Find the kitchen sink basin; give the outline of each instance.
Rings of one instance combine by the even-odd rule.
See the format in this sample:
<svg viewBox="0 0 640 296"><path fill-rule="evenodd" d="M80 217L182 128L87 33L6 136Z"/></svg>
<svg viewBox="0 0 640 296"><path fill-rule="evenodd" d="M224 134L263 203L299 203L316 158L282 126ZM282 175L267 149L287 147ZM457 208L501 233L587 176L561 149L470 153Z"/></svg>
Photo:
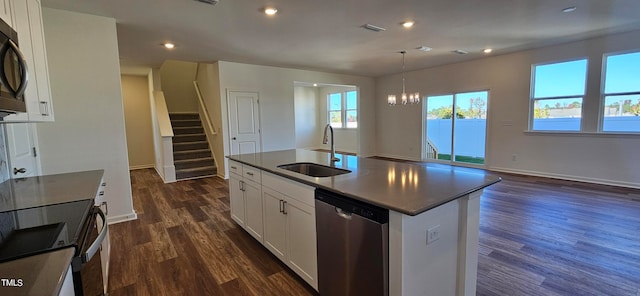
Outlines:
<svg viewBox="0 0 640 296"><path fill-rule="evenodd" d="M349 173L352 171L317 164L304 162L305 163L296 163L280 165L277 167L279 168L302 174L309 176L316 177L329 177Z"/></svg>

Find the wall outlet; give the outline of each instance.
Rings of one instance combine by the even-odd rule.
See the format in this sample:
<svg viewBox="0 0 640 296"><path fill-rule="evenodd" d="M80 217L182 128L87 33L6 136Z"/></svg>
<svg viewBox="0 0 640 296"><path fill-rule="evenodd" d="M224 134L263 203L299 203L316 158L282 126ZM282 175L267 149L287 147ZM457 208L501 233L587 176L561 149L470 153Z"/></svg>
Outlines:
<svg viewBox="0 0 640 296"><path fill-rule="evenodd" d="M517 161L517 155L516 154L512 154L512 158L511 156L512 161Z"/></svg>
<svg viewBox="0 0 640 296"><path fill-rule="evenodd" d="M432 243L436 241L440 238L440 225L435 225L437 226L432 227L427 230L427 242L426 240L427 245Z"/></svg>

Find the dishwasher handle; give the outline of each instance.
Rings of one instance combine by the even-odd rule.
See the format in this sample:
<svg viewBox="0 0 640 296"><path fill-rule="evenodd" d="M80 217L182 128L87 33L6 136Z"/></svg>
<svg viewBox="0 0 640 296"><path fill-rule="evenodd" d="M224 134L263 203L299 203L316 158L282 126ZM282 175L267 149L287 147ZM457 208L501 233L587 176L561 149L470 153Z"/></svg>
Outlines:
<svg viewBox="0 0 640 296"><path fill-rule="evenodd" d="M337 215L345 219L350 220L352 217L352 213L345 211L342 209L338 207L335 207L335 211Z"/></svg>

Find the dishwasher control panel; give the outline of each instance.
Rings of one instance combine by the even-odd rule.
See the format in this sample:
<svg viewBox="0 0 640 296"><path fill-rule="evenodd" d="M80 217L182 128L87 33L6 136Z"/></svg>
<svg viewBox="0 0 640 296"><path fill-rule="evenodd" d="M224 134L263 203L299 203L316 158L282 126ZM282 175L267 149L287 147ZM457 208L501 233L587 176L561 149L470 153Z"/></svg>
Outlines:
<svg viewBox="0 0 640 296"><path fill-rule="evenodd" d="M316 193L315 195L316 199L322 201L338 208L345 212L357 215L377 222L383 224L388 223L389 215L388 210L383 208L360 201L329 191L321 189L316 189Z"/></svg>

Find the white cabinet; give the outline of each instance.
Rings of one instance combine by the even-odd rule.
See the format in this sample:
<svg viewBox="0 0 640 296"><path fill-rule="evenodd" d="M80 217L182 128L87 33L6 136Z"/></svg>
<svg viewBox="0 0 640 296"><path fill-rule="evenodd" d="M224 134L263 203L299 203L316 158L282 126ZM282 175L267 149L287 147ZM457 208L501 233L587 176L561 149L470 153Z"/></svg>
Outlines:
<svg viewBox="0 0 640 296"><path fill-rule="evenodd" d="M308 283L317 290L317 255L315 213L314 192L315 188L268 173L263 172L262 177L262 194L264 217L264 245Z"/></svg>
<svg viewBox="0 0 640 296"><path fill-rule="evenodd" d="M101 245L101 249L100 254L103 282L103 287L105 294L108 290L109 265L110 259L110 239L108 231L107 234L103 241ZM97 193L95 199L95 205L100 207L103 212L108 216L108 205L105 199L105 194L106 182L102 179ZM103 225L101 220L97 218L98 229L102 229Z"/></svg>
<svg viewBox="0 0 640 296"><path fill-rule="evenodd" d="M261 171L255 168L237 163L229 160L230 170L230 202L232 219L245 229L250 234L259 241L263 243L263 220L262 197L261 176ZM236 169L230 168L235 167Z"/></svg>
<svg viewBox="0 0 640 296"><path fill-rule="evenodd" d="M6 130L7 148L7 152L9 160L9 173L11 178L18 178L31 177L40 175L40 163L38 153L37 133L35 123L12 123L2 125Z"/></svg>
<svg viewBox="0 0 640 296"><path fill-rule="evenodd" d="M11 8L11 4L12 0L0 0L0 17L4 22L13 27L12 13Z"/></svg>
<svg viewBox="0 0 640 296"><path fill-rule="evenodd" d="M45 43L40 0L0 0L4 2L10 2L10 6L13 19L13 28L17 31L19 47L25 58L29 75L29 80L24 94L27 111L28 112L10 115L4 118L5 121L24 122L28 121L33 122L43 122L54 121L54 117L50 87Z"/></svg>

